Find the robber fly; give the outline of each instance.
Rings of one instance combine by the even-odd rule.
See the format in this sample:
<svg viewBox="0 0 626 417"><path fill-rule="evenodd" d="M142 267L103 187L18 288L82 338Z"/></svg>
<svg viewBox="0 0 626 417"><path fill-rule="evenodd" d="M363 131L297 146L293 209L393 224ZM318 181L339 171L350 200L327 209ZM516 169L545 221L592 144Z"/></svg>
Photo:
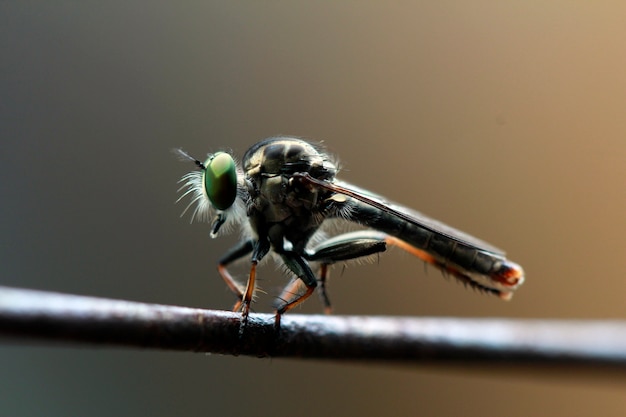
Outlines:
<svg viewBox="0 0 626 417"><path fill-rule="evenodd" d="M239 298L233 309L242 312L245 322L253 298L258 263L269 253L282 263L293 279L283 290L275 305L277 324L281 315L306 300L319 285L320 296L327 312L332 309L326 289L329 265L381 253L389 246L399 247L465 284L508 300L525 279L520 265L507 260L503 251L487 243L432 219L420 213L387 201L382 197L336 179L338 168L332 157L319 146L295 137L271 137L257 143L247 150L239 165L227 151L210 154L204 163L177 149L180 156L195 163L198 169L181 177L183 197L190 195L191 201L185 210L195 205L192 218L211 222L211 237L236 225L242 229L243 239L220 259L217 269L229 288ZM231 263L248 256L251 264L249 276L245 287L234 279L227 268ZM331 236L332 223L353 222L366 229Z"/></svg>

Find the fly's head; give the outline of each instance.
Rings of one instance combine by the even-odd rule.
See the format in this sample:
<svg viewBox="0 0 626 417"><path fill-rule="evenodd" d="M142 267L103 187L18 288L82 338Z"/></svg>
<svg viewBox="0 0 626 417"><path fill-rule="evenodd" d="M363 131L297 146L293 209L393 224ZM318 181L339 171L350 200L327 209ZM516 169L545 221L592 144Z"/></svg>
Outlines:
<svg viewBox="0 0 626 417"><path fill-rule="evenodd" d="M238 214L237 201L241 172L232 156L226 152L217 152L209 155L203 163L178 148L175 152L183 159L193 161L198 169L184 175L181 179L182 186L179 191L184 191L178 201L187 196L191 196L191 201L184 211L183 215L190 207L195 205L191 220L197 218L202 221L211 221L213 224L211 236L215 236L221 227L230 220L235 221L237 216L228 216L229 212Z"/></svg>

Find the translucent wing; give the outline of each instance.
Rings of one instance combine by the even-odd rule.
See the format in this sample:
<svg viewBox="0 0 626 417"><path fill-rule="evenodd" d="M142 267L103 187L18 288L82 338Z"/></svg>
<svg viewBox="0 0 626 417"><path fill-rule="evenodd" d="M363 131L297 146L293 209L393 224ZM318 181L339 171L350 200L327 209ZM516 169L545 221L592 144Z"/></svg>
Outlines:
<svg viewBox="0 0 626 417"><path fill-rule="evenodd" d="M323 188L333 192L347 196L379 210L383 211L397 218L399 222L406 222L439 235L441 235L459 243L490 253L503 256L506 252L486 242L429 217L419 212L389 201L381 196L348 183L341 181L330 182L315 179L306 174L295 174L299 179L314 186ZM358 222L358 217L350 220Z"/></svg>

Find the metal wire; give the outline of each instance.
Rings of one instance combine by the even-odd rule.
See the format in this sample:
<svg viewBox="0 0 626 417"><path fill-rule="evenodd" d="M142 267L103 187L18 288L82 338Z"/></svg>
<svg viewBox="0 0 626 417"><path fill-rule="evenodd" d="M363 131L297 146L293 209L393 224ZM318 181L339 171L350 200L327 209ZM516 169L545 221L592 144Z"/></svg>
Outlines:
<svg viewBox="0 0 626 417"><path fill-rule="evenodd" d="M34 340L75 344L180 350L224 354L282 358L309 358L344 361L385 361L403 364L431 364L435 363L519 365L537 367L595 368L626 374L626 321L478 319L452 318L420 318L294 315L283 315L279 330L275 326L274 315L251 314L242 332L239 313L125 301L12 288L0 286L0 340L23 343Z"/></svg>

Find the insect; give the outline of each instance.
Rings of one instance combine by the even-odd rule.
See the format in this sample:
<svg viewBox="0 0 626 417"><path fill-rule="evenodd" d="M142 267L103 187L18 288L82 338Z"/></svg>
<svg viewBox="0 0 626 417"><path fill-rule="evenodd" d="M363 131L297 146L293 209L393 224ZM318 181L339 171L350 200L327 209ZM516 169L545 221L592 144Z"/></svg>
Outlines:
<svg viewBox="0 0 626 417"><path fill-rule="evenodd" d="M525 279L520 265L507 260L503 251L487 243L417 212L388 201L382 197L336 179L338 168L332 157L320 146L298 138L278 136L260 141L247 150L239 165L228 152L213 152L203 163L179 149L175 151L184 159L193 161L198 169L184 175L181 180L183 193L180 199L190 195L191 201L185 211L196 205L191 218L210 222L212 238L236 225L242 229L243 239L220 259L217 269L229 288L238 298L233 310L243 312L243 323L247 318L255 289L257 264L270 253L293 277L276 302L276 323L282 314L306 300L318 286L326 313L332 310L326 287L329 264L357 259L384 252L388 246L397 246L465 284L508 300ZM249 256L250 272L245 286L233 278L228 269L230 263ZM355 223L365 229L330 236L334 223Z"/></svg>

